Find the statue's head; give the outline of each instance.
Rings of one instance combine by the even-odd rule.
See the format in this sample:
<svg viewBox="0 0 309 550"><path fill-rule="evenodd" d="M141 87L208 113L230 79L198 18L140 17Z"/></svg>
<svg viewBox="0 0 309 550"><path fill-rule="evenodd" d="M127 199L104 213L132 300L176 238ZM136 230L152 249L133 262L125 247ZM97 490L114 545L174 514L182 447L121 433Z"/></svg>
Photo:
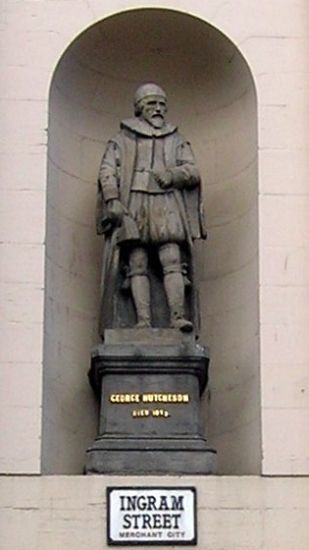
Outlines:
<svg viewBox="0 0 309 550"><path fill-rule="evenodd" d="M147 83L139 87L136 91L134 99L135 115L143 119L155 128L160 128L164 125L166 112L167 112L167 99L165 91L154 83Z"/></svg>

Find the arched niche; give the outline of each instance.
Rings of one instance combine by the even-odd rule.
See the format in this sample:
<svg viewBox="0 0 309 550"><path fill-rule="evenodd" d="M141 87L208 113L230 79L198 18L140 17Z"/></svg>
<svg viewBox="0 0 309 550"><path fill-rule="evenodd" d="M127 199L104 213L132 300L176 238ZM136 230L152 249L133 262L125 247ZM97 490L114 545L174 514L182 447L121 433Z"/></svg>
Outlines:
<svg viewBox="0 0 309 550"><path fill-rule="evenodd" d="M247 64L237 47L220 31L203 21L175 11L156 9L141 9L122 13L99 22L81 34L68 48L62 57L53 76L50 94L49 121L46 264L45 346L44 357L42 473L81 473L83 468L85 450L95 437L97 416L96 404L87 382L87 372L91 347L98 342L97 328L102 240L95 236L94 218L97 171L106 142L118 129L120 120L131 115L133 94L138 85L146 81L156 81L167 90L170 102L169 119L179 124L180 129L191 142L202 174L209 235L207 243L197 243L202 327L200 342L209 344L211 351L211 380L205 403L209 440L218 449L219 473L234 474L260 473L260 434L258 308L258 216L257 193L257 109L254 82Z"/></svg>

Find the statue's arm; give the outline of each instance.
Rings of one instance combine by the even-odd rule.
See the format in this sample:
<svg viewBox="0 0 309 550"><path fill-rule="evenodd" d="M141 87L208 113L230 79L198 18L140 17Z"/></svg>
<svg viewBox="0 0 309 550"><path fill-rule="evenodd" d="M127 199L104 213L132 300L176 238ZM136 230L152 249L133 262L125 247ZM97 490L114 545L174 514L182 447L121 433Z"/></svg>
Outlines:
<svg viewBox="0 0 309 550"><path fill-rule="evenodd" d="M126 210L120 202L119 197L119 186L120 154L119 146L116 141L110 141L107 145L100 167L98 179L97 209L96 214L96 220L97 234L108 234L116 226L120 226L124 214Z"/></svg>
<svg viewBox="0 0 309 550"><path fill-rule="evenodd" d="M172 187L180 189L187 188L192 188L196 186L200 183L200 175L196 166L192 150L190 144L181 138L180 138L176 148L176 159L175 166L170 166L165 172L154 174L156 179L162 188L170 188Z"/></svg>
<svg viewBox="0 0 309 550"><path fill-rule="evenodd" d="M109 141L102 159L100 167L98 179L101 189L103 199L106 204L110 200L119 198L118 177L118 172L120 164L120 160L119 147L115 141Z"/></svg>
<svg viewBox="0 0 309 550"><path fill-rule="evenodd" d="M176 167L171 169L173 182L174 185L179 188L187 188L194 187L200 183L200 175L198 170L196 166L194 156L189 142L182 140L181 141L177 148L176 153Z"/></svg>

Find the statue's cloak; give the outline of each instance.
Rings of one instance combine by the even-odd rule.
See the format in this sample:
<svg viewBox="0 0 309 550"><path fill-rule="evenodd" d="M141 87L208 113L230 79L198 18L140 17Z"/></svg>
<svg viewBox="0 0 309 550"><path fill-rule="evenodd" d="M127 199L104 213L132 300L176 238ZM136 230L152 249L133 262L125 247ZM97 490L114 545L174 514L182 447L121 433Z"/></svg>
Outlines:
<svg viewBox="0 0 309 550"><path fill-rule="evenodd" d="M121 130L113 139L108 142L106 151L103 157L100 170L98 184L97 217L97 233L101 235L104 231L102 223L106 215L106 208L102 186L102 171L106 166L106 158L108 154L108 166L111 179L117 187L119 199L124 206L128 207L136 160L137 146L137 138L144 137L164 138L164 156L166 164L166 168L172 170L180 164L177 154L179 147L183 144L189 145L178 132L176 127L170 124L165 124L162 129L153 129L138 118L125 120L121 124ZM104 328L108 328L134 325L135 317L131 299L125 296L121 289L123 282L120 266L121 260L121 250L117 243L117 229L105 235L105 243L103 255L101 284L102 292L100 315L100 333L103 338ZM188 265L188 276L193 283L194 277L194 270L192 254L192 244L195 239L206 238L206 232L203 211L203 203L201 195L201 183L198 175L196 186L173 190L186 232L185 260ZM192 288L189 309L189 314L197 330L198 324L195 292ZM168 326L167 313L163 322L154 326ZM198 173L191 155L190 167Z"/></svg>

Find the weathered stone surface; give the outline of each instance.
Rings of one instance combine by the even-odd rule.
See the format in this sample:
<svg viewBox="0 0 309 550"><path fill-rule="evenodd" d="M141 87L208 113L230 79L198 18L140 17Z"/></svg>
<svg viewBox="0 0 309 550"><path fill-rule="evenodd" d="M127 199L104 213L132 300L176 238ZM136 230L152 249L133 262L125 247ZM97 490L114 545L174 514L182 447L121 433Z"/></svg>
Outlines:
<svg viewBox="0 0 309 550"><path fill-rule="evenodd" d="M159 344L163 346L170 345L189 344L194 345L195 341L195 336L191 333L186 333L182 332L177 329L147 328L136 328L128 329L122 328L124 329L106 329L104 333L104 344L119 344L123 345L124 343L135 344L145 344L150 345Z"/></svg>
<svg viewBox="0 0 309 550"><path fill-rule="evenodd" d="M153 340L152 345L145 343L153 337L154 329L148 329L148 334L141 335L139 342L140 330L134 332L132 343L102 344L93 350L92 365L89 374L90 381L96 393L101 399L99 434L93 446L88 449L86 469L87 473L118 473L122 474L187 473L206 474L215 473L216 452L207 445L200 410L200 396L207 384L209 356L207 349L194 343L193 338L184 338L182 343L177 343L178 337L168 330L169 345L160 345L161 339ZM113 333L106 340L117 341L118 333Z"/></svg>
<svg viewBox="0 0 309 550"><path fill-rule="evenodd" d="M100 335L107 327L173 327L187 333L198 329L198 313L192 251L193 240L206 238L201 195L201 176L196 166L190 144L178 133L177 127L166 121L167 99L165 91L155 83L140 85L135 94L134 101L134 118L123 120L120 125L120 132L108 141L99 170L96 226L98 235L105 234L105 246L102 269L102 296L100 316Z"/></svg>
<svg viewBox="0 0 309 550"><path fill-rule="evenodd" d="M137 447L137 441L130 442L126 439L126 445L119 449L115 449L111 447L115 444L113 441L97 441L89 456L87 464L87 474L93 474L147 475L173 474L178 475L186 474L203 475L211 475L216 473L216 452L207 446L205 441L204 446L200 445L200 449L195 448L195 441L186 440L180 441L175 440L169 441L165 440L160 441L146 440L139 441L140 450Z"/></svg>

